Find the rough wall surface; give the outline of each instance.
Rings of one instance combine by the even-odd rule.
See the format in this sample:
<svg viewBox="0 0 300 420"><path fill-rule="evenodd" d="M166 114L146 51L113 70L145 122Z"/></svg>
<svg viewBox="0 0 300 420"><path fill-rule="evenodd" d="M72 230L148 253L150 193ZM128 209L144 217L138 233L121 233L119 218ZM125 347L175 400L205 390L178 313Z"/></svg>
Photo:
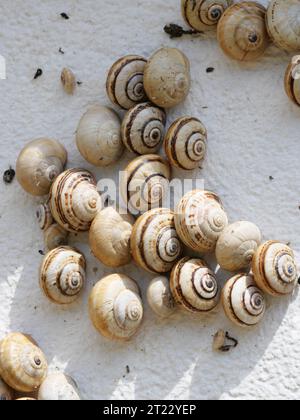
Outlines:
<svg viewBox="0 0 300 420"><path fill-rule="evenodd" d="M124 54L135 53L147 56L161 46L177 46L185 52L191 61L193 82L191 93L185 104L169 112L169 122L184 114L198 115L207 127L209 134L209 151L203 170L194 173L193 177L204 178L206 188L217 192L222 198L231 220L250 220L260 225L265 237L290 242L299 256L300 249L299 232L299 141L300 111L288 101L283 90L283 77L289 56L271 47L264 58L255 63L243 64L234 62L224 56L214 38L188 38L172 41L162 31L164 24L173 21L182 23L179 0L98 0L45 0L41 2L30 0L12 0L1 3L0 26L0 52L7 60L7 80L0 80L0 172L14 165L20 148L30 139L45 136L60 139L69 151L69 167L82 166L92 170L98 178L115 175L131 158L129 152L118 166L107 170L96 170L83 161L74 144L74 134L79 119L88 106L97 102L109 104L104 87L107 71L112 62ZM300 358L298 345L300 338L300 307L297 295L280 300L268 299L268 312L261 326L250 332L238 330L227 321L221 309L210 316L198 318L180 313L165 321L157 320L146 304L145 320L139 335L129 344L112 343L99 336L91 325L87 313L87 298L92 285L102 276L111 272L90 255L86 234L72 238L72 243L83 251L88 259L88 284L80 301L68 308L55 307L43 297L38 286L37 275L41 257L38 251L43 248L42 237L34 218L35 206L39 201L25 194L16 181L8 187L0 182L0 233L1 268L0 287L0 338L13 329L33 334L47 355L51 370L63 369L76 379L85 397L93 399L168 398L185 399L285 399L300 398ZM224 328L240 339L240 346L228 355L214 354L211 349L212 336L218 328ZM72 98L65 94L60 85L60 71L65 66L71 67L83 83ZM121 270L139 281L145 298L146 285L151 277L133 266ZM31 80L38 66L44 70L44 75L36 81ZM61 12L67 12L71 19L66 21L59 16ZM215 67L215 72L207 74L206 67ZM218 273L221 280L226 279L226 273ZM183 172L175 172L177 176L184 177ZM65 51L64 55L58 52L60 47Z"/></svg>

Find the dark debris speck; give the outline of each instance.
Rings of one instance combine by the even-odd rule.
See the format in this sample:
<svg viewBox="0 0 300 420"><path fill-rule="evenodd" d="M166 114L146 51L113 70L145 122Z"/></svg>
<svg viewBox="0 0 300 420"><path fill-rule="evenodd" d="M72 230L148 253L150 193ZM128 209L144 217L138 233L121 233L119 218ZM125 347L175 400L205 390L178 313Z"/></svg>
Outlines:
<svg viewBox="0 0 300 420"><path fill-rule="evenodd" d="M68 20L70 19L69 15L66 13L64 12L59 15L63 18L63 19Z"/></svg>
<svg viewBox="0 0 300 420"><path fill-rule="evenodd" d="M4 172L3 176L3 180L5 184L11 184L14 179L16 174L14 169L10 167L9 169Z"/></svg>
<svg viewBox="0 0 300 420"><path fill-rule="evenodd" d="M59 48L59 53L64 54L65 54L64 50L61 48Z"/></svg>
<svg viewBox="0 0 300 420"><path fill-rule="evenodd" d="M130 374L130 368L127 364L126 369L127 374Z"/></svg>
<svg viewBox="0 0 300 420"><path fill-rule="evenodd" d="M274 180L274 177L273 176L269 176L269 180L272 181Z"/></svg>
<svg viewBox="0 0 300 420"><path fill-rule="evenodd" d="M215 68L213 67L209 67L206 69L206 73L211 73L215 71Z"/></svg>
<svg viewBox="0 0 300 420"><path fill-rule="evenodd" d="M40 250L38 251L40 255L44 256L45 254L43 250Z"/></svg>
<svg viewBox="0 0 300 420"><path fill-rule="evenodd" d="M43 74L43 70L39 68L39 70L38 68L34 76L34 80L35 80L42 76Z"/></svg>

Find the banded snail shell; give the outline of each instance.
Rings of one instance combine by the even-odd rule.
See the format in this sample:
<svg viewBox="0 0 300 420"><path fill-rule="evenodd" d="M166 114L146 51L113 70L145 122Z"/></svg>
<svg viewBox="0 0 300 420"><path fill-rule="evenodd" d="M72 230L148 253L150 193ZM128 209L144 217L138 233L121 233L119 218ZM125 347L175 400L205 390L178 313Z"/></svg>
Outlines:
<svg viewBox="0 0 300 420"><path fill-rule="evenodd" d="M170 127L165 138L164 145L166 154L171 165L181 169L188 170L196 169L205 156L207 147L207 131L203 124L197 118L183 117L175 121Z"/></svg>
<svg viewBox="0 0 300 420"><path fill-rule="evenodd" d="M265 298L262 292L257 286L252 275L238 274L229 280L224 287L222 294L222 302L226 316L235 324L242 327L252 327L261 322L264 316L266 308Z"/></svg>
<svg viewBox="0 0 300 420"><path fill-rule="evenodd" d="M43 401L78 401L82 399L77 385L75 381L71 377L60 372L52 373L47 376L45 380L42 384L39 390L38 395L38 400Z"/></svg>
<svg viewBox="0 0 300 420"><path fill-rule="evenodd" d="M9 401L14 399L14 394L12 389L0 378L0 401Z"/></svg>
<svg viewBox="0 0 300 420"><path fill-rule="evenodd" d="M166 277L158 277L153 279L150 284L147 290L147 300L151 308L156 315L162 318L166 318L173 314L176 309L176 305L170 290L170 280Z"/></svg>
<svg viewBox="0 0 300 420"><path fill-rule="evenodd" d="M293 57L291 62L288 67L286 71L285 78L285 88L286 92L289 97L294 103L300 107L300 55Z"/></svg>
<svg viewBox="0 0 300 420"><path fill-rule="evenodd" d="M268 241L260 246L254 256L252 264L252 269L256 283L264 292L275 297L278 296L289 295L293 292L296 286L298 277L298 271L293 250L288 246L279 242L273 241Z"/></svg>
<svg viewBox="0 0 300 420"><path fill-rule="evenodd" d="M65 230L59 225L55 223L54 222L44 233L44 238L45 248L47 252L52 250L58 247L63 246L68 244L68 241L69 233Z"/></svg>
<svg viewBox="0 0 300 420"><path fill-rule="evenodd" d="M170 283L171 291L176 303L189 312L198 313L211 311L217 307L220 299L220 289L214 273L210 270L204 261L200 259L185 257L176 264L173 269L171 274Z"/></svg>
<svg viewBox="0 0 300 420"><path fill-rule="evenodd" d="M183 251L183 247L178 237L175 227L174 218L174 213L169 209L161 208L149 211L140 217L134 225L131 237L131 251L134 259L138 266L151 273L165 273L170 271L176 262L180 258Z"/></svg>
<svg viewBox="0 0 300 420"><path fill-rule="evenodd" d="M37 207L36 214L37 219L41 230L46 231L53 223L54 222L50 207L48 203L43 203L45 204L41 204Z"/></svg>

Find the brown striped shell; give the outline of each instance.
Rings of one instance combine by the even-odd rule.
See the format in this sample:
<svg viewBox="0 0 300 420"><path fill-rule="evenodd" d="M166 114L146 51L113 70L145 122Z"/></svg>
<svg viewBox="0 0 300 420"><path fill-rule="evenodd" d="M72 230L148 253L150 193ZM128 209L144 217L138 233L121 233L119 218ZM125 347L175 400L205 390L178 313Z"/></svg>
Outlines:
<svg viewBox="0 0 300 420"><path fill-rule="evenodd" d="M218 41L223 51L231 58L242 61L250 61L259 58L265 51L268 45L269 39L265 23L266 10L263 6L256 2L250 1L242 1L244 2L234 4L227 9L219 21L217 33Z"/></svg>
<svg viewBox="0 0 300 420"><path fill-rule="evenodd" d="M131 108L138 103L144 102L147 99L145 93L143 83L144 71L147 60L141 56L133 55L128 55L115 62L111 68L107 77L106 88L108 96L113 103L126 110Z"/></svg>
<svg viewBox="0 0 300 420"><path fill-rule="evenodd" d="M13 390L0 378L0 401L9 401L14 399L14 395Z"/></svg>
<svg viewBox="0 0 300 420"><path fill-rule="evenodd" d="M296 55L298 56L293 57L286 71L285 78L285 88L286 92L289 97L294 103L300 107L300 55Z"/></svg>
<svg viewBox="0 0 300 420"><path fill-rule="evenodd" d="M78 297L84 285L85 277L86 262L84 256L75 249L68 247L59 247L49 252L45 257L41 265L39 278L40 286L46 297L54 303L63 305L73 303Z"/></svg>
<svg viewBox="0 0 300 420"><path fill-rule="evenodd" d="M252 269L256 283L265 293L277 297L292 294L297 284L298 275L298 271L293 250L288 246L282 243L274 241L268 241L260 246L254 256L252 263Z"/></svg>
<svg viewBox="0 0 300 420"><path fill-rule="evenodd" d="M176 120L170 127L165 137L164 146L166 154L171 165L184 170L190 170L198 168L206 153L207 147L207 132L205 127L198 119L191 117L183 117Z"/></svg>
<svg viewBox="0 0 300 420"><path fill-rule="evenodd" d="M135 224L133 230L131 237L131 251L134 259L138 266L151 273L164 273L169 272L181 256L183 247L175 229L174 214L170 209L162 208L149 211L140 217Z"/></svg>
<svg viewBox="0 0 300 420"><path fill-rule="evenodd" d="M45 248L47 252L52 250L60 246L68 245L68 241L69 233L56 223L53 223L48 229L44 231L44 240Z"/></svg>
<svg viewBox="0 0 300 420"><path fill-rule="evenodd" d="M48 203L44 203L39 205L36 210L36 216L39 226L42 231L46 231L53 223L54 222L50 207Z"/></svg>
<svg viewBox="0 0 300 420"><path fill-rule="evenodd" d="M252 275L238 274L229 280L224 287L222 293L222 301L224 310L227 317L235 324L242 327L251 327L255 326L260 322L261 322L264 316L266 308L266 304L264 296L261 290L257 286Z"/></svg>
<svg viewBox="0 0 300 420"><path fill-rule="evenodd" d="M164 139L166 119L166 114L164 110L155 106L150 103L143 103L137 105L128 111L124 118L121 130L123 142L128 150L140 155L156 153L160 147L161 143Z"/></svg>
<svg viewBox="0 0 300 420"><path fill-rule="evenodd" d="M187 257L185 257L175 265L171 273L170 282L171 291L176 303L188 311L196 313L207 312L211 311L217 307L220 299L220 289L218 283L214 274L203 260Z"/></svg>

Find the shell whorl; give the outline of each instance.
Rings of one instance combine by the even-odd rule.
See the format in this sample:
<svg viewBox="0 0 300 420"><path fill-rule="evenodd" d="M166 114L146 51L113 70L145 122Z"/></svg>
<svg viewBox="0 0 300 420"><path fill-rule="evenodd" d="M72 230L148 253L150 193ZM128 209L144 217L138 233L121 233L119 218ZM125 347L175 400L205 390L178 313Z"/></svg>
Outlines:
<svg viewBox="0 0 300 420"><path fill-rule="evenodd" d="M294 56L286 71L285 78L285 88L286 92L289 97L294 103L300 107L300 55Z"/></svg>
<svg viewBox="0 0 300 420"><path fill-rule="evenodd" d="M39 226L41 230L45 231L52 225L54 221L49 204L48 203L44 203L39 205L36 210L36 216Z"/></svg>

